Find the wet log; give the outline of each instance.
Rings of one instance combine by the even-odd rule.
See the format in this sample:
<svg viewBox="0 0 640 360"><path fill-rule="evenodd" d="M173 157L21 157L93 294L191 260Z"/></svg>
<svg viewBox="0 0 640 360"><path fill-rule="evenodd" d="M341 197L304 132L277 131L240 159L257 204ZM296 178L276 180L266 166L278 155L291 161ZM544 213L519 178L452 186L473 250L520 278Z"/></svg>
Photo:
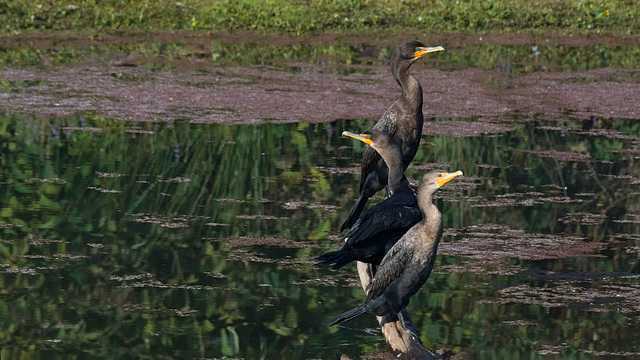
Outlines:
<svg viewBox="0 0 640 360"><path fill-rule="evenodd" d="M404 328L397 314L390 314L377 318L386 340L394 351L398 351L402 354L401 358L426 360L437 359L443 359L438 354L427 349L423 346L417 332L413 327L409 315L404 308L401 315L408 328ZM371 264L358 262L357 267L363 289L366 294L366 289L373 277L373 269Z"/></svg>

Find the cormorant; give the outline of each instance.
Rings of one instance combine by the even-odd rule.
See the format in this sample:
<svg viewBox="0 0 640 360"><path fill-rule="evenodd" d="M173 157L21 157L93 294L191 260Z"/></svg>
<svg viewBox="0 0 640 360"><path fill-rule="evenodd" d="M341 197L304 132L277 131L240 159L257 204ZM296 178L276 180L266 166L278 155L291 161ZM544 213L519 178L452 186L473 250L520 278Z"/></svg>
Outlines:
<svg viewBox="0 0 640 360"><path fill-rule="evenodd" d="M317 258L320 262L328 265L333 264L333 269L338 269L355 260L378 265L387 252L410 228L421 220L422 216L415 193L404 174L401 151L398 143L389 135L380 131L372 130L361 134L356 134L345 131L342 135L352 137L369 145L382 156L389 169L388 180L388 186L392 195L366 211L354 224L345 237L345 244L341 250L326 253Z"/></svg>
<svg viewBox="0 0 640 360"><path fill-rule="evenodd" d="M434 265L437 249L442 233L442 224L441 213L432 201L432 195L440 187L457 176L462 175L461 171L450 173L438 171L431 171L423 176L418 188L418 203L424 219L412 227L387 253L380 264L368 288L366 301L363 305L343 313L324 323L333 325L348 321L364 313L369 313L382 316L392 312L399 313L408 304L411 297L418 291L428 278Z"/></svg>
<svg viewBox="0 0 640 360"><path fill-rule="evenodd" d="M411 41L402 44L396 48L391 59L391 71L394 78L402 89L402 94L382 116L373 129L386 133L394 137L401 149L403 161L403 171L407 168L417 152L423 127L423 116L422 112L423 98L421 85L408 71L409 67L419 58L429 53L444 50L442 46L434 47L427 47L419 41ZM369 198L387 185L388 169L381 157L375 150L368 147L364 149L361 171L360 194L341 227L340 231L352 227L362 212Z"/></svg>

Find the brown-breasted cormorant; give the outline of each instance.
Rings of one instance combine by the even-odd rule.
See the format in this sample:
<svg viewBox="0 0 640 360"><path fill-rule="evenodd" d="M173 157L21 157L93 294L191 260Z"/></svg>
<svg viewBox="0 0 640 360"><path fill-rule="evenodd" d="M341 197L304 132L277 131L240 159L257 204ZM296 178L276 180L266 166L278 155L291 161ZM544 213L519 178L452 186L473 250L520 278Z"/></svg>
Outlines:
<svg viewBox="0 0 640 360"><path fill-rule="evenodd" d="M414 295L427 280L434 265L437 249L442 233L442 224L441 213L432 201L432 195L440 187L457 176L462 175L461 171L450 173L438 171L431 171L423 176L417 191L418 203L424 219L411 228L387 253L380 264L369 286L365 303L358 307L343 313L324 323L333 325L348 321L361 314L368 313L382 316L392 312L399 313L409 303L410 297Z"/></svg>
<svg viewBox="0 0 640 360"><path fill-rule="evenodd" d="M369 209L357 220L346 235L344 247L340 250L326 253L317 258L320 262L328 265L333 264L333 269L338 269L355 260L378 265L387 252L408 230L422 219L422 214L418 206L416 195L405 176L403 167L401 150L394 138L381 131L372 130L361 134L356 134L345 131L343 135L357 139L369 145L382 156L389 169L388 180L388 187L392 195Z"/></svg>
<svg viewBox="0 0 640 360"><path fill-rule="evenodd" d="M423 98L421 85L408 71L409 67L419 58L429 53L445 50L441 47L427 47L419 41L411 41L402 44L396 48L391 59L391 71L394 78L402 89L401 95L382 116L373 129L384 132L394 137L401 149L403 161L403 170L407 168L417 152L423 127L423 116L422 112ZM364 149L361 171L360 194L341 227L340 231L352 227L362 212L369 198L387 185L388 169L381 157L375 150L368 147Z"/></svg>

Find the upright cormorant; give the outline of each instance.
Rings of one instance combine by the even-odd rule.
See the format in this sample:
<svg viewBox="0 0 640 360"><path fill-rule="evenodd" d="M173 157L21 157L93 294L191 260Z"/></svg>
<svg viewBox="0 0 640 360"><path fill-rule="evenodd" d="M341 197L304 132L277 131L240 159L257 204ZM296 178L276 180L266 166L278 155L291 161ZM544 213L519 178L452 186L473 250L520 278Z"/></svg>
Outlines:
<svg viewBox="0 0 640 360"><path fill-rule="evenodd" d="M390 249L381 262L368 288L366 301L363 305L341 314L324 323L333 325L348 321L361 314L368 313L383 316L392 312L399 313L408 304L411 297L418 291L428 278L434 265L437 249L442 233L442 224L441 213L432 201L432 195L440 187L457 176L462 175L461 171L450 173L438 171L431 171L423 176L418 188L418 202L423 218L419 223L415 225Z"/></svg>
<svg viewBox="0 0 640 360"><path fill-rule="evenodd" d="M323 264L334 264L332 269L338 269L355 260L378 265L387 252L408 230L422 219L422 214L418 206L416 195L405 176L400 147L393 137L381 131L372 130L361 134L356 134L346 131L342 134L356 139L369 145L382 156L389 169L388 178L388 187L392 195L366 211L354 224L345 237L345 244L341 250L326 253L316 258Z"/></svg>
<svg viewBox="0 0 640 360"><path fill-rule="evenodd" d="M392 135L400 146L403 162L403 171L407 168L417 152L423 127L423 116L422 112L423 98L421 85L408 71L411 65L419 58L429 53L445 50L441 47L427 47L419 41L411 41L402 44L396 48L391 59L391 71L394 78L402 89L401 95L382 116L373 129ZM352 227L362 212L369 198L387 185L388 169L381 157L375 150L368 147L364 150L361 171L360 194L341 227L340 231Z"/></svg>

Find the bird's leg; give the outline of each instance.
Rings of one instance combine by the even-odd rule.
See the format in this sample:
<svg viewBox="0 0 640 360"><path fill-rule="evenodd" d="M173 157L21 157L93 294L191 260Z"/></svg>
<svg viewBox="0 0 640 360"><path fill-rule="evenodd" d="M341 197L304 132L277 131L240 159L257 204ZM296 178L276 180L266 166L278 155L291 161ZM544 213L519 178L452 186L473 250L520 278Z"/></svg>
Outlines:
<svg viewBox="0 0 640 360"><path fill-rule="evenodd" d="M397 313L399 321L404 329L412 334L417 342L421 343L419 334L413 325L409 315L406 309L406 307L404 307L401 311Z"/></svg>

